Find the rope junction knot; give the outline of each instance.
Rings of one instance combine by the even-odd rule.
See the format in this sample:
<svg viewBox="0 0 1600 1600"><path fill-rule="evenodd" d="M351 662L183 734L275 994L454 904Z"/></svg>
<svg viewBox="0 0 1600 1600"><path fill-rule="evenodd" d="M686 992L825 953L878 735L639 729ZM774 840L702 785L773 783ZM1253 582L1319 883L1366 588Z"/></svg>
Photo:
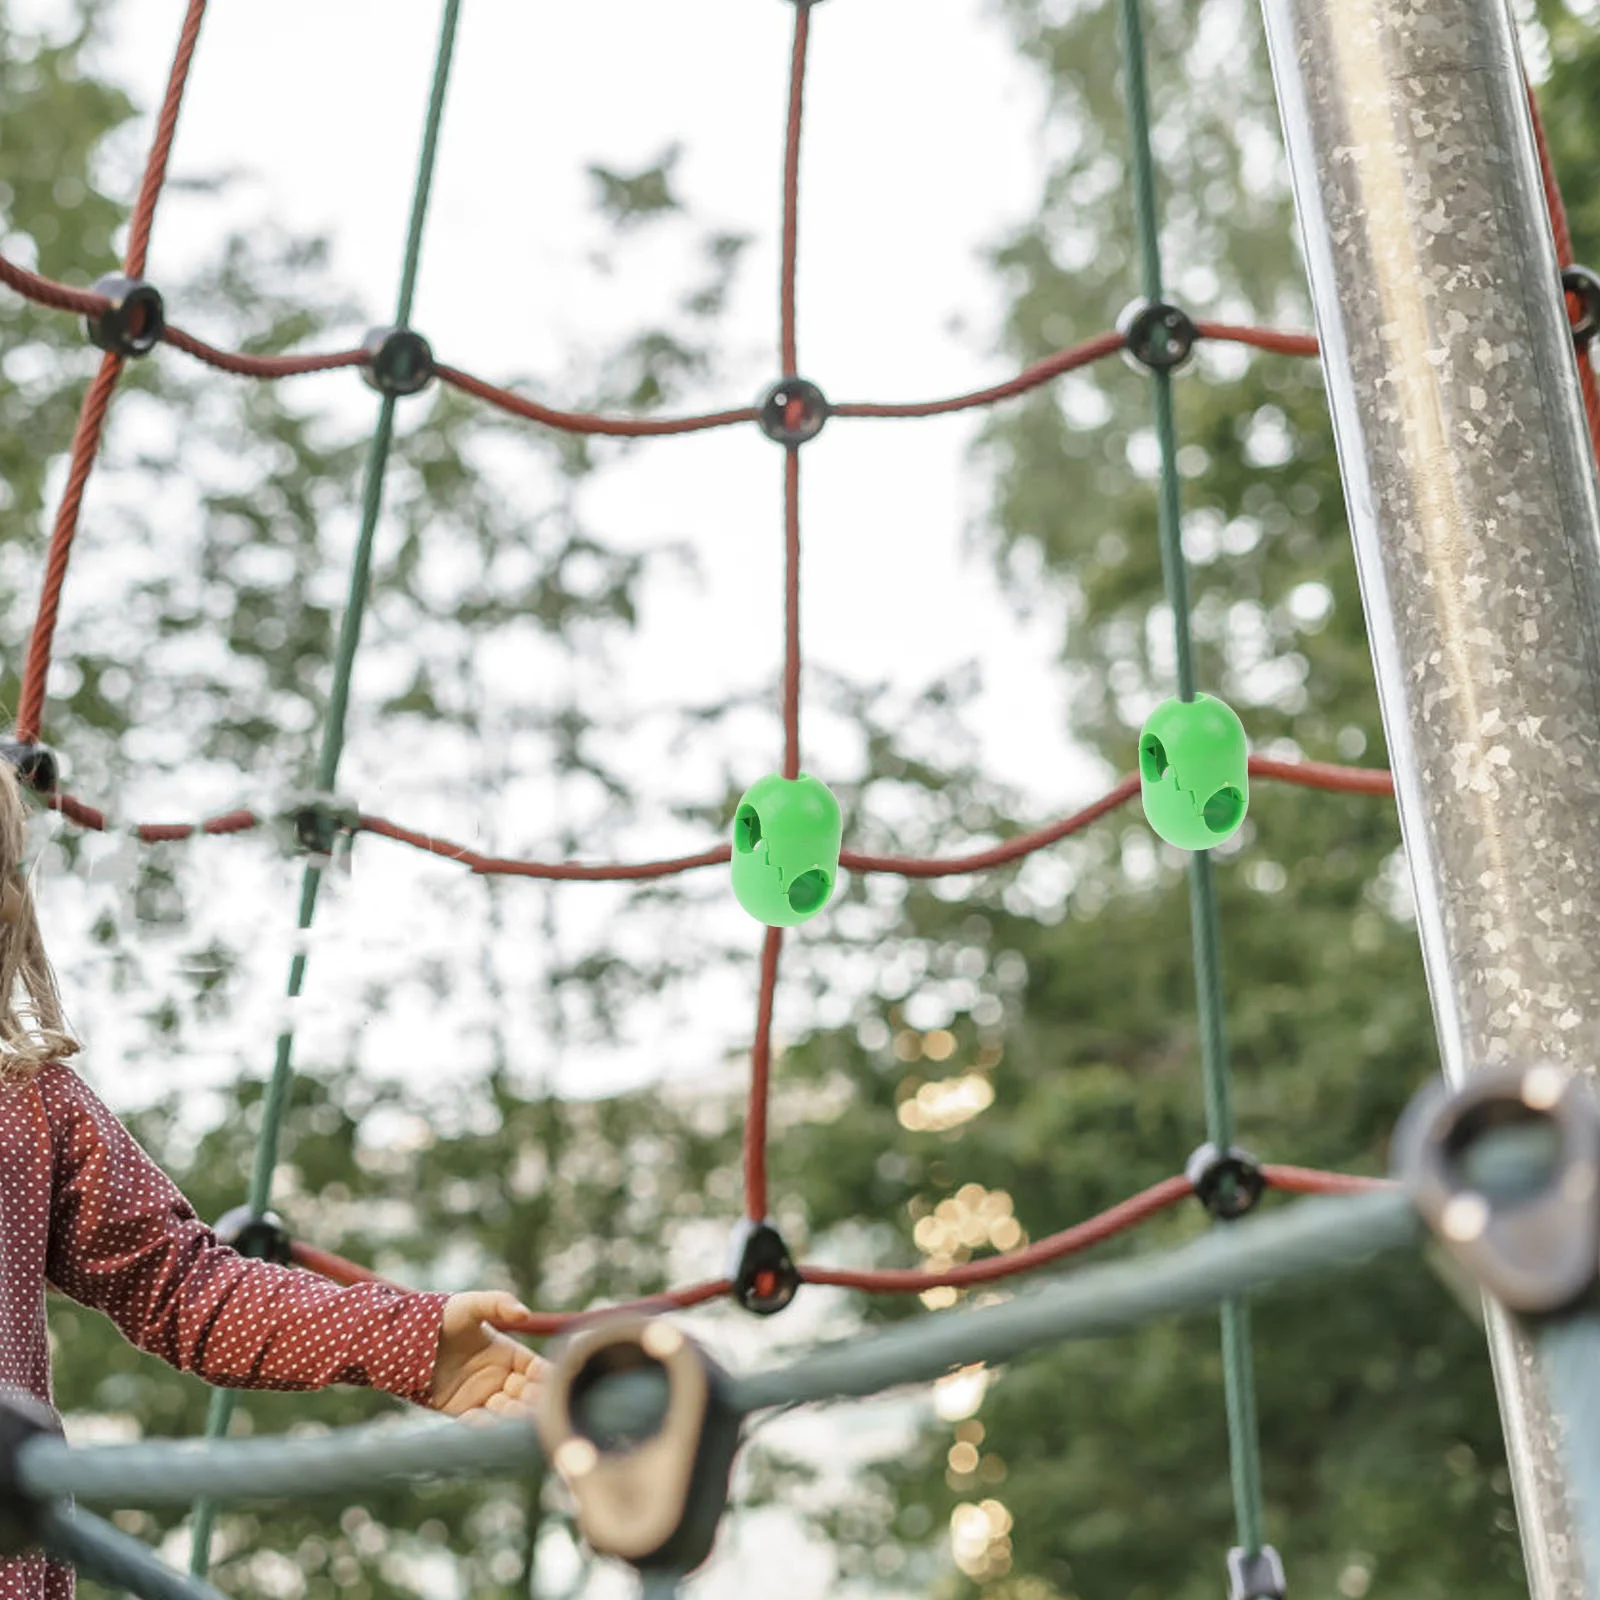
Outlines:
<svg viewBox="0 0 1600 1600"><path fill-rule="evenodd" d="M758 403L758 424L768 438L789 448L796 447L816 437L833 411L820 387L802 378L792 376L781 379L768 390Z"/></svg>
<svg viewBox="0 0 1600 1600"><path fill-rule="evenodd" d="M86 314L84 320L86 335L99 348L113 355L136 358L146 356L161 341L166 329L163 300L158 290L143 280L118 274L101 277L94 286L95 293L105 297L108 303L104 309Z"/></svg>
<svg viewBox="0 0 1600 1600"><path fill-rule="evenodd" d="M55 791L59 778L59 763L55 752L42 744L7 738L0 740L0 757L15 768L19 778L26 787L41 795L49 795Z"/></svg>
<svg viewBox="0 0 1600 1600"><path fill-rule="evenodd" d="M1216 1220L1235 1220L1255 1209L1266 1187L1266 1176L1256 1158L1241 1147L1231 1146L1224 1152L1208 1141L1197 1148L1186 1163L1185 1174L1205 1209Z"/></svg>
<svg viewBox="0 0 1600 1600"><path fill-rule="evenodd" d="M1600 274L1587 267L1572 263L1561 271L1561 282L1568 304L1574 338L1581 351L1585 349L1600 328Z"/></svg>
<svg viewBox="0 0 1600 1600"><path fill-rule="evenodd" d="M1170 302L1141 298L1131 302L1118 317L1117 327L1125 342L1125 353L1131 363L1151 371L1174 371L1188 361L1199 334L1196 325L1185 311Z"/></svg>
<svg viewBox="0 0 1600 1600"><path fill-rule="evenodd" d="M431 347L424 337L410 328L390 326L371 329L362 344L364 360L361 370L363 381L380 393L395 397L406 397L420 392L429 385L435 376L436 368Z"/></svg>
<svg viewBox="0 0 1600 1600"><path fill-rule="evenodd" d="M333 866L348 868L355 835L361 830L361 814L359 806L324 793L313 792L294 797L280 818L280 826L287 829L291 846L297 853L307 856L312 864L324 869Z"/></svg>
<svg viewBox="0 0 1600 1600"><path fill-rule="evenodd" d="M786 1308L794 1298L803 1279L781 1234L768 1221L743 1218L731 1235L729 1275L733 1295L746 1310L761 1316L772 1315Z"/></svg>

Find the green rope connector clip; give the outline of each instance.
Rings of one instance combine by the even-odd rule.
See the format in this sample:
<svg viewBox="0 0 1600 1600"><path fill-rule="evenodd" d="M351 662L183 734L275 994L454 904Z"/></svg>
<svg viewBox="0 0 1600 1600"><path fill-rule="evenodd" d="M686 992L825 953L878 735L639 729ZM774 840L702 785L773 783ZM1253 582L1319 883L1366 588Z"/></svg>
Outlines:
<svg viewBox="0 0 1600 1600"><path fill-rule="evenodd" d="M1143 806L1151 828L1165 841L1188 851L1208 850L1222 843L1240 827L1248 809L1248 748L1244 726L1233 709L1212 696L1200 694L1192 701L1169 699L1156 708L1144 724L1139 741L1139 765Z"/></svg>
<svg viewBox="0 0 1600 1600"><path fill-rule="evenodd" d="M733 823L732 881L736 897L749 915L771 927L793 926L809 920L826 906L836 884L842 841L842 818L837 801L825 784L803 773L794 781L770 774L750 786L739 803Z"/></svg>

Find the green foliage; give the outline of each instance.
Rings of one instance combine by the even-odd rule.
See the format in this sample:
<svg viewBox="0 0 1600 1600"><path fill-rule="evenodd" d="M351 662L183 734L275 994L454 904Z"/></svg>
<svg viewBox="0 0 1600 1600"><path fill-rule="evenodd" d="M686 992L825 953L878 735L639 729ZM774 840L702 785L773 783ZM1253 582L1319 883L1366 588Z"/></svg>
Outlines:
<svg viewBox="0 0 1600 1600"><path fill-rule="evenodd" d="M1542 116L1567 211L1576 261L1591 266L1600 258L1600 193L1593 180L1600 158L1600 124L1594 116L1595 86L1600 80L1600 31L1593 6L1577 0L1540 0L1535 12L1548 40L1551 74L1539 94Z"/></svg>
<svg viewBox="0 0 1600 1600"><path fill-rule="evenodd" d="M624 174L597 164L589 165L588 173L596 192L596 203L603 215L617 227L631 228L682 208L672 186L673 175L682 150L674 144L653 162L635 173Z"/></svg>
<svg viewBox="0 0 1600 1600"><path fill-rule="evenodd" d="M1202 1135L1189 913L1182 861L1125 812L1058 851L1064 871L988 880L947 896L913 888L873 1006L851 1031L813 1039L784 1058L789 1083L832 1084L827 1116L779 1146L776 1188L806 1193L809 1226L821 1235L871 1219L883 1261L957 1262L1015 1241L1008 1215L1034 1240L1177 1170ZM937 1592L1023 1600L1215 1596L1233 1531L1215 1323L1198 1320L1047 1354L1000 1374L973 1418L927 1429L920 1450L880 1465L865 1527L833 1525L846 1572L882 1571L886 1546L914 1553L991 1501L995 1516ZM1482 1331L1416 1261L1396 1261L1260 1304L1254 1322L1269 1537L1283 1552L1296 1592L1490 1598L1520 1591L1522 1569ZM1257 785L1241 835L1215 855L1235 1104L1242 1142L1268 1160L1381 1172L1393 1119L1436 1061L1393 804ZM1243 715L1256 751L1383 765L1384 743L1320 376L1313 363L1203 350L1177 388L1198 679ZM1021 604L1048 584L1071 618L1061 654L1074 686L1069 729L1117 774L1133 768L1139 723L1172 685L1172 621L1162 599L1148 389L1139 375L1104 364L994 415L982 445L994 482L992 547ZM1286 181L1261 152L1278 140L1258 21L1247 8L1146 4L1169 283L1194 316L1305 326ZM1051 164L1037 217L995 253L1011 300L1010 351L1028 361L1107 327L1137 286L1114 4L1010 2L1005 12L1051 89ZM1600 42L1591 16L1549 5L1556 69L1545 98L1580 237L1587 237ZM1200 1226L1190 1212L1101 1252L1155 1248Z"/></svg>
<svg viewBox="0 0 1600 1600"><path fill-rule="evenodd" d="M292 793L313 771L366 437L312 408L314 389L221 377L165 350L126 370L82 520L56 650L47 736L69 755L73 786L116 812L129 792L184 794L209 773ZM689 949L657 962L557 951L540 983L507 994L492 954L537 936L543 908L475 883L477 946L464 939L450 967L419 960L400 997L381 981L348 997L356 1019L423 992L441 1012L472 977L492 996L487 1039L464 1026L456 1060L404 1090L356 1066L358 1037L294 1078L273 1200L296 1234L419 1287L503 1286L554 1310L665 1289L679 1230L736 1208L735 1132L690 1099L668 1106L655 1094L569 1102L514 1053L501 1028L520 1013L549 1008L548 1057L588 1021L602 1033L629 1002L658 990ZM595 664L633 623L654 554L612 549L578 515L575 486L605 455L528 430L441 386L402 413L389 479L361 671L389 689L354 699L353 728L381 717L391 750L419 750L419 770L468 794L496 747L524 750L542 780L593 782L614 825L631 815L632 793L593 748L596 726L560 693L506 703L482 650L508 638ZM226 1592L395 1598L440 1580L472 1595L529 1594L541 1536L571 1546L564 1512L538 1480L386 1492L347 1506L227 1510L219 1520L214 1580ZM65 42L48 44L12 24L0 0L0 229L13 256L35 241L40 270L79 284L114 266L126 202L101 186L108 150L134 109L90 70L107 22L101 6L84 6ZM181 849L139 852L129 893L94 908L86 948L61 958L75 1011L101 996L127 1014L155 1074L238 1008L251 931L217 924L217 879ZM0 599L11 639L26 639L53 506L45 475L63 459L94 358L75 319L21 305L8 293L0 407ZM172 318L210 340L260 353L348 345L373 318L328 291L325 245L260 228L231 238L194 279L163 285ZM75 1424L96 1413L140 1434L203 1433L210 1390L133 1349L105 1318L53 1296L56 1402ZM168 1092L128 1122L207 1218L240 1203L251 1171L270 1039L251 1050L209 1121L186 1093ZM713 371L699 337L645 326L601 363L579 403L656 406ZM394 1410L394 1401L362 1390L247 1396L235 1430L340 1427ZM743 240L711 231L696 241L685 316L709 326L736 272ZM669 192L670 154L657 170L601 185L601 210L699 232ZM483 468L484 445L514 438L541 490L506 495ZM118 1522L186 1563L180 1516L124 1513ZM15 703L21 654L7 652L0 696ZM70 833L62 842L73 867L89 863L89 843ZM226 869L244 881L251 845L241 840Z"/></svg>

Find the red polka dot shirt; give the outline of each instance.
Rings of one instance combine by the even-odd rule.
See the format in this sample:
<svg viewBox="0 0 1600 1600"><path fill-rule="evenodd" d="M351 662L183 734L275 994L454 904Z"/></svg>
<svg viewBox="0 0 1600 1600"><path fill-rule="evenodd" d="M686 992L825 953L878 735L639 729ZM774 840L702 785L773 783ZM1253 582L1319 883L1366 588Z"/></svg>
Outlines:
<svg viewBox="0 0 1600 1600"><path fill-rule="evenodd" d="M422 1406L428 1401L447 1294L404 1291L371 1282L344 1288L309 1271L248 1258L219 1242L182 1194L72 1069L53 1063L29 1083L0 1085L0 1384L21 1387L48 1404L52 1399L45 1307L46 1281L75 1300L108 1315L133 1345L213 1384L244 1389L310 1390L336 1384L371 1386ZM72 1570L33 1553L0 1563L0 1600L72 1600Z"/></svg>

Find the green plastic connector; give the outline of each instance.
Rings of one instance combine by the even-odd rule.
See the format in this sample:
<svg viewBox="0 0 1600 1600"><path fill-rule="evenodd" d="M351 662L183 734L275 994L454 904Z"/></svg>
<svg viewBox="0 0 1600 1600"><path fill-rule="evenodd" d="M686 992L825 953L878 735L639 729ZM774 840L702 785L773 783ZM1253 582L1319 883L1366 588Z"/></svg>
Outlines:
<svg viewBox="0 0 1600 1600"><path fill-rule="evenodd" d="M1149 824L1162 839L1184 850L1206 850L1221 844L1241 826L1248 808L1248 748L1244 726L1233 709L1211 695L1199 694L1191 702L1171 698L1157 707L1144 724L1138 745L1143 807Z"/></svg>
<svg viewBox="0 0 1600 1600"><path fill-rule="evenodd" d="M842 816L832 791L815 778L802 773L795 781L769 774L752 785L741 799L733 822L732 886L741 905L754 919L773 927L793 926L809 920L826 906L836 884L842 841Z"/></svg>

